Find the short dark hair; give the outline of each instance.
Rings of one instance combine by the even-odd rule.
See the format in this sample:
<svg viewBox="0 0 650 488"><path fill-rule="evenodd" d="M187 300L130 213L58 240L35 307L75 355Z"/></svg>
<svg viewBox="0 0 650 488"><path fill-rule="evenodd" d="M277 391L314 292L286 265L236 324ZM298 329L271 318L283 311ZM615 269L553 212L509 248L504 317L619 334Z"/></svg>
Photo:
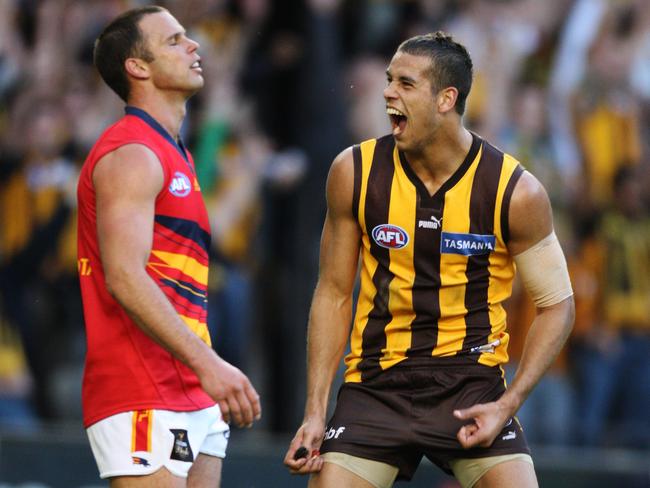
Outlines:
<svg viewBox="0 0 650 488"><path fill-rule="evenodd" d="M93 54L94 63L104 81L122 99L126 102L130 93L130 85L124 64L129 57L138 57L147 62L153 61L153 56L148 49L144 38L138 24L144 16L155 13L166 12L165 8L158 6L146 6L129 10L116 17L102 32L95 42Z"/></svg>
<svg viewBox="0 0 650 488"><path fill-rule="evenodd" d="M446 87L454 87L459 91L455 107L456 112L461 115L465 112L466 100L471 88L473 75L473 64L467 49L445 32L437 31L438 32L415 36L406 40L399 46L397 51L417 56L425 56L431 59L431 68L429 74L434 93Z"/></svg>

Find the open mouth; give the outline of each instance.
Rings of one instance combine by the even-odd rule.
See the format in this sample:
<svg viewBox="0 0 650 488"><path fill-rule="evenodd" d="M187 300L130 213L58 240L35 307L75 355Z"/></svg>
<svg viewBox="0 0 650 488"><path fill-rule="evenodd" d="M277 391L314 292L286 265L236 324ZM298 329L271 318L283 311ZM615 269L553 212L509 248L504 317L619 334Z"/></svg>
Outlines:
<svg viewBox="0 0 650 488"><path fill-rule="evenodd" d="M201 60L196 60L190 67L190 69L201 71L202 71L201 64Z"/></svg>
<svg viewBox="0 0 650 488"><path fill-rule="evenodd" d="M392 107L387 107L386 112L389 116L393 132L393 135L399 135L404 132L407 122L407 118L405 114L398 110Z"/></svg>

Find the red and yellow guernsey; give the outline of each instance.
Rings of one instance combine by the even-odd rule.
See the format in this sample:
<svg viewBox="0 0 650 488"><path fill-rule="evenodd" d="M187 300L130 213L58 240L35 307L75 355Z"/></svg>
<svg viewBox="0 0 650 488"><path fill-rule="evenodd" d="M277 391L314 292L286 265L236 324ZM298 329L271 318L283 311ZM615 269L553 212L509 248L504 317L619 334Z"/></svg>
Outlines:
<svg viewBox="0 0 650 488"><path fill-rule="evenodd" d="M155 218L152 248L146 268L147 272L165 294L187 326L210 345L207 325L207 286L210 237L208 217L189 152L172 138L159 123L144 111L134 107L126 107L126 116L106 130L92 149L82 169L78 189L79 212L78 231L78 262L87 338L87 347L82 396L85 427L107 417L125 411L152 409L187 411L205 408L215 403L201 388L197 375L150 338L139 328L107 290L99 252L96 227L96 196L91 177L95 166L104 155L126 144L142 144L156 153L164 172L164 185L155 202Z"/></svg>

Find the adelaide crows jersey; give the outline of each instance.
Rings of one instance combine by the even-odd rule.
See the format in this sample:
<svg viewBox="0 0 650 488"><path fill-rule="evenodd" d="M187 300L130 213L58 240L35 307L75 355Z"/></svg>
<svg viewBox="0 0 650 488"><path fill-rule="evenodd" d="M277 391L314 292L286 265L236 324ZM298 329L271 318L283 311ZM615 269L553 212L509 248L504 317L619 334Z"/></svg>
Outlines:
<svg viewBox="0 0 650 488"><path fill-rule="evenodd" d="M506 315L502 303L511 293L515 265L506 247L508 239L508 207L514 187L523 170L518 162L473 134L473 142L465 160L435 194L431 195L396 147L392 135L370 140L353 147L354 179L353 211L362 231L361 260L361 285L351 336L351 351L346 357L346 382L359 382L373 377L381 371L411 358L460 356L492 367L507 361Z"/></svg>
<svg viewBox="0 0 650 488"><path fill-rule="evenodd" d="M79 210L78 233L78 265L86 325L87 349L82 394L85 426L116 413L133 410L158 409L181 411L196 410L213 405L214 401L202 390L198 379L193 372L150 338L138 327L106 289L104 273L100 259L96 227L96 197L91 176L96 164L106 154L126 144L142 144L152 150L160 161L164 174L164 185L155 202L155 218L151 251L146 268L147 273L161 289L186 325L209 345L210 341L207 326L207 287L210 235L208 217L194 170L193 160L182 144L174 140L156 120L140 109L127 106L125 117L106 130L92 149L82 169L78 189Z"/></svg>

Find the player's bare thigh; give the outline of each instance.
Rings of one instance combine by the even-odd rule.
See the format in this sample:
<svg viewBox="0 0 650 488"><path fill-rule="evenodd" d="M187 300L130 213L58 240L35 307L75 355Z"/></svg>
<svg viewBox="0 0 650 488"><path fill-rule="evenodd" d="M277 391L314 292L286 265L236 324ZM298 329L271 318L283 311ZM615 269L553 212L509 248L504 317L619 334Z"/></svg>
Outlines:
<svg viewBox="0 0 650 488"><path fill-rule="evenodd" d="M121 476L110 478L109 483L110 488L186 488L186 479L174 475L164 467L162 467L150 475L138 476Z"/></svg>
<svg viewBox="0 0 650 488"><path fill-rule="evenodd" d="M220 488L222 465L222 459L217 457L200 453L197 457L188 473L187 488Z"/></svg>
<svg viewBox="0 0 650 488"><path fill-rule="evenodd" d="M336 488L340 487L353 488L374 488L373 485L359 476L344 468L335 464L325 462L320 472L316 473L311 476L308 484L308 488Z"/></svg>
<svg viewBox="0 0 650 488"><path fill-rule="evenodd" d="M520 460L512 460L495 465L480 478L473 488L538 488L538 484L533 465L528 462Z"/></svg>
<svg viewBox="0 0 650 488"><path fill-rule="evenodd" d="M203 454L199 454L189 470L187 479L173 475L170 471L163 467L152 474L143 476L125 476L115 477L110 479L110 488L202 488L207 487L214 488L218 488L220 484L222 461L220 458Z"/></svg>
<svg viewBox="0 0 650 488"><path fill-rule="evenodd" d="M362 458L339 452L329 452L321 455L324 462L320 472L313 475L309 484L309 488L338 488L342 486L354 488L391 488L398 474L398 468L383 462Z"/></svg>

